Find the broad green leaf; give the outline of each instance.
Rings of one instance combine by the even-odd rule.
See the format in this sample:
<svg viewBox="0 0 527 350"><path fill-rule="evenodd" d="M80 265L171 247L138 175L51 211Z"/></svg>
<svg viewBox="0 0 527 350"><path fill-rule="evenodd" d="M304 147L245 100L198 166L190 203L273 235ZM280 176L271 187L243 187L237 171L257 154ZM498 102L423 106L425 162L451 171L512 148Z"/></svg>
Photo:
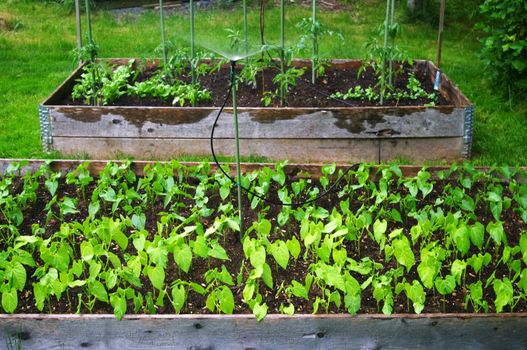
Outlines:
<svg viewBox="0 0 527 350"><path fill-rule="evenodd" d="M281 240L277 240L270 245L270 251L272 255L280 267L281 266L284 270L288 268L287 267L289 260L289 251L285 243Z"/></svg>
<svg viewBox="0 0 527 350"><path fill-rule="evenodd" d="M180 244L175 246L174 245L173 251L174 259L177 265L186 273L188 273L192 263L192 259L193 257L191 249L187 244L183 243Z"/></svg>
<svg viewBox="0 0 527 350"><path fill-rule="evenodd" d="M92 259L94 255L94 252L92 244L88 241L83 241L80 246L81 256L83 261L88 261Z"/></svg>
<svg viewBox="0 0 527 350"><path fill-rule="evenodd" d="M261 277L267 287L271 289L273 288L273 279L271 270L268 264L264 262L263 267L263 271Z"/></svg>
<svg viewBox="0 0 527 350"><path fill-rule="evenodd" d="M255 247L255 248L250 254L249 258L252 266L255 267L262 266L266 261L266 255L265 248L262 246L258 246L260 247Z"/></svg>
<svg viewBox="0 0 527 350"><path fill-rule="evenodd" d="M381 250L384 250L384 248L386 241L386 233L385 235L387 228L387 221L385 220L380 221L378 218L373 225L374 234L374 238L377 243L378 244L379 244Z"/></svg>
<svg viewBox="0 0 527 350"><path fill-rule="evenodd" d="M459 285L461 285L461 279L463 275L465 272L467 265L467 263L463 260L456 259L452 264L451 269L451 273Z"/></svg>
<svg viewBox="0 0 527 350"><path fill-rule="evenodd" d="M476 222L475 224L470 227L470 239L473 245L474 245L480 249L482 248L484 241L484 235L485 229L483 225L479 222Z"/></svg>
<svg viewBox="0 0 527 350"><path fill-rule="evenodd" d="M257 320L260 321L267 315L268 307L266 303L261 304L259 303L255 303L253 307L252 311Z"/></svg>
<svg viewBox="0 0 527 350"><path fill-rule="evenodd" d="M186 300L186 291L183 285L174 285L172 288L171 292L172 298L172 304L175 310L176 314L180 314L181 310L185 304Z"/></svg>
<svg viewBox="0 0 527 350"><path fill-rule="evenodd" d="M33 290L35 301L35 305L39 311L43 311L45 300L46 302L47 294L47 288L42 285L42 284L38 283L34 283L33 286Z"/></svg>
<svg viewBox="0 0 527 350"><path fill-rule="evenodd" d="M436 263L429 260L425 261L423 261L418 265L417 270L421 281L424 286L429 289L433 288L434 284L434 280L438 272L437 265Z"/></svg>
<svg viewBox="0 0 527 350"><path fill-rule="evenodd" d="M18 295L16 289L12 288L11 289L3 291L2 294L2 306L3 308L6 313L13 313L16 309L18 305Z"/></svg>
<svg viewBox="0 0 527 350"><path fill-rule="evenodd" d="M150 267L147 274L152 284L156 289L160 290L164 289L163 288L165 277L165 272L163 268L159 266L155 266L157 267Z"/></svg>
<svg viewBox="0 0 527 350"><path fill-rule="evenodd" d="M524 261L526 265L527 263L527 232L525 232L521 235L519 245L521 250L523 262Z"/></svg>
<svg viewBox="0 0 527 350"><path fill-rule="evenodd" d="M437 277L435 281L435 285L436 289L440 294L445 295L451 294L454 290L456 286L456 282L454 276L450 275L447 275L444 279L440 277Z"/></svg>
<svg viewBox="0 0 527 350"><path fill-rule="evenodd" d="M116 293L112 293L110 296L110 303L112 306L114 310L114 314L118 320L121 320L123 316L126 312L127 308L126 300L124 296L120 296L116 291Z"/></svg>
<svg viewBox="0 0 527 350"><path fill-rule="evenodd" d="M503 311L503 307L512 304L513 300L513 287L511 281L507 278L502 279L504 280L496 279L494 280L493 287L496 297L494 303L495 303L496 311L499 313Z"/></svg>
<svg viewBox="0 0 527 350"><path fill-rule="evenodd" d="M425 301L425 294L422 286L417 280L413 280L412 284L405 283L405 292L407 296L413 303L414 310L417 314L421 313L424 307Z"/></svg>
<svg viewBox="0 0 527 350"><path fill-rule="evenodd" d="M344 297L344 303L346 308L348 312L349 313L353 315L357 313L360 309L361 305L361 294L346 294Z"/></svg>
<svg viewBox="0 0 527 350"><path fill-rule="evenodd" d="M133 214L131 220L134 227L138 230L143 230L145 227L146 221L146 217L144 213L142 213L138 215L137 214Z"/></svg>
<svg viewBox="0 0 527 350"><path fill-rule="evenodd" d="M222 286L218 287L218 292L217 296L220 310L225 314L232 314L234 309L234 297L231 290L227 287L225 286Z"/></svg>
<svg viewBox="0 0 527 350"><path fill-rule="evenodd" d="M115 230L114 230L112 234L112 238L119 246L122 250L126 250L126 249L128 245L128 237L119 229Z"/></svg>
<svg viewBox="0 0 527 350"><path fill-rule="evenodd" d="M146 235L142 232L138 234L132 241L134 248L139 252L144 250L146 241Z"/></svg>
<svg viewBox="0 0 527 350"><path fill-rule="evenodd" d="M108 302L108 295L106 289L102 283L97 280L93 280L88 283L88 288L89 292L99 300L103 302Z"/></svg>
<svg viewBox="0 0 527 350"><path fill-rule="evenodd" d="M398 263L406 267L407 271L411 269L415 262L415 257L411 248L410 243L406 236L402 235L399 239L397 239L392 242L392 246L394 250L394 254Z"/></svg>
<svg viewBox="0 0 527 350"><path fill-rule="evenodd" d="M217 242L213 241L212 243L211 241L211 246L207 254L211 257L222 260L230 260L224 248Z"/></svg>
<svg viewBox="0 0 527 350"><path fill-rule="evenodd" d="M470 233L466 225L464 224L463 224L455 230L453 236L453 240L455 245L457 249L461 254L462 256L466 255L468 251L470 248Z"/></svg>
<svg viewBox="0 0 527 350"><path fill-rule="evenodd" d="M296 260L298 257L301 251L301 248L300 243L296 237L294 235L291 239L287 240L286 244L289 251L291 255Z"/></svg>
<svg viewBox="0 0 527 350"><path fill-rule="evenodd" d="M503 227L502 222L498 221L496 222L492 222L488 223L487 228L487 230L496 245L496 246L500 246L502 242L506 241L505 235Z"/></svg>
<svg viewBox="0 0 527 350"><path fill-rule="evenodd" d="M27 276L26 275L26 271L24 267L21 263L17 262L13 262L15 263L12 263L10 273L11 271L11 287L21 291L24 289L26 281Z"/></svg>
<svg viewBox="0 0 527 350"><path fill-rule="evenodd" d="M191 241L190 243L192 248L195 255L203 259L207 258L209 253L209 248L207 243L206 240L203 235L200 235L196 237L195 241Z"/></svg>

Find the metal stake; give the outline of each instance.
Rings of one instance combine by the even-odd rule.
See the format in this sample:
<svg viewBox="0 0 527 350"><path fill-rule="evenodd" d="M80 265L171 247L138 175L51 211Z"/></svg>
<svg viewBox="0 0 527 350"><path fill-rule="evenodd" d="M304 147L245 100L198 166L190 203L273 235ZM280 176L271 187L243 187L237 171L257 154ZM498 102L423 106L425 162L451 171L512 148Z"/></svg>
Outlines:
<svg viewBox="0 0 527 350"><path fill-rule="evenodd" d="M281 73L284 74L285 70L285 22L285 9L284 0L280 0L280 14L281 22L280 20L281 26L280 32L281 44ZM282 107L285 103L285 93L284 88L280 87L280 100Z"/></svg>
<svg viewBox="0 0 527 350"><path fill-rule="evenodd" d="M163 56L163 61L166 66L167 60L167 51L166 47L165 30L164 15L163 4L163 0L159 0L160 21L161 29L162 44Z"/></svg>
<svg viewBox="0 0 527 350"><path fill-rule="evenodd" d="M390 0L387 0L386 16L385 21L384 45L383 47L384 49L382 60L383 60L382 65L382 78L381 83L380 100L380 104L383 105L384 99L385 86L386 70L386 55L388 40L388 24L389 18L390 4Z"/></svg>
<svg viewBox="0 0 527 350"><path fill-rule="evenodd" d="M444 20L445 4L445 0L441 0L440 5L440 15L438 35L437 61L437 66L438 70L436 73L436 77L434 85L434 90L439 92L440 88L441 65L442 40L442 35L444 27Z"/></svg>
<svg viewBox="0 0 527 350"><path fill-rule="evenodd" d="M238 125L237 102L237 96L236 73L235 71L236 61L232 60L231 63L230 78L231 76L232 101L233 105L234 125L235 142L236 152L237 189L238 203L240 235L240 241L242 240L244 231L243 226L243 211L242 200L241 177L240 154L239 140Z"/></svg>
<svg viewBox="0 0 527 350"><path fill-rule="evenodd" d="M316 0L312 0L312 29L313 41L312 62L312 84L315 84L316 80L316 73L315 69L317 60L318 52L318 46L316 28Z"/></svg>
<svg viewBox="0 0 527 350"><path fill-rule="evenodd" d="M190 36L191 44L190 48L191 52L191 72L192 84L196 84L196 74L194 64L195 53L194 50L194 1L190 0L189 8L190 20Z"/></svg>
<svg viewBox="0 0 527 350"><path fill-rule="evenodd" d="M77 47L79 51L82 49L82 31L81 22L80 5L79 0L75 0L75 5L76 21L77 41Z"/></svg>
<svg viewBox="0 0 527 350"><path fill-rule="evenodd" d="M245 49L246 63L248 63L248 54L249 50L248 45L248 28L247 9L247 0L243 0L243 5L244 25L244 33L245 45Z"/></svg>

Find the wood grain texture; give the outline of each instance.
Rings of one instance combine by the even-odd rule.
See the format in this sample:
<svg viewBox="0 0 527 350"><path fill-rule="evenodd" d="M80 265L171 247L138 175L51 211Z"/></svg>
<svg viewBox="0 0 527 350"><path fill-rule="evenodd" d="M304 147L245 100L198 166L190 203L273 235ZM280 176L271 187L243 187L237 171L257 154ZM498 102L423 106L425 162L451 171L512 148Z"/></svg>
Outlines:
<svg viewBox="0 0 527 350"><path fill-rule="evenodd" d="M363 138L369 139L394 138L463 137L463 108L400 108L330 108L326 109L306 108L239 108L238 120L240 137L251 139L340 139ZM92 137L179 138L209 138L213 124L219 110L215 108L141 107L83 107L54 107L50 109L52 128L52 137ZM231 138L234 130L232 109L226 109L219 120L215 132L215 138Z"/></svg>
<svg viewBox="0 0 527 350"><path fill-rule="evenodd" d="M276 161L287 159L292 162L312 162L325 163L338 162L342 163L357 162L378 162L378 140L362 140L346 139L342 140L290 139L240 139L240 154L245 157L257 155ZM207 139L188 139L128 138L91 138L55 137L52 144L64 154L73 155L88 154L92 157L103 159L121 158L125 155L140 159L174 159L186 155L211 156L210 141ZM216 154L232 156L235 154L234 147L234 140L228 139L220 139L214 141Z"/></svg>
<svg viewBox="0 0 527 350"><path fill-rule="evenodd" d="M93 350L126 349L132 350L145 349L167 350L188 349L348 349L380 350L391 349L466 349L470 350L523 349L527 346L527 314L491 315L475 315L431 314L425 315L396 315L392 316L374 315L351 316L347 315L299 315L292 317L277 315L269 315L260 323L249 315L216 316L202 315L127 316L120 322L111 315L58 315L0 315L0 344L5 344L6 336L17 337L21 326L22 350L65 349L89 349Z"/></svg>

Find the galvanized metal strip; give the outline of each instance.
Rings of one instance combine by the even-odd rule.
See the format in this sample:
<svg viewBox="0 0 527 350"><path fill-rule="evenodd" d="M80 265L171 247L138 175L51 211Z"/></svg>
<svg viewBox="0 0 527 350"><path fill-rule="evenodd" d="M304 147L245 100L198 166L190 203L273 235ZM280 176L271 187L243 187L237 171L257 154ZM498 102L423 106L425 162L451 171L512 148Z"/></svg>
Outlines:
<svg viewBox="0 0 527 350"><path fill-rule="evenodd" d="M50 152L52 143L51 127L51 123L49 107L44 106L39 104L39 117L41 133L41 139L42 145L44 152Z"/></svg>
<svg viewBox="0 0 527 350"><path fill-rule="evenodd" d="M467 159L471 157L473 138L474 124L475 106L471 105L464 108L464 134L463 139L464 141L463 156Z"/></svg>

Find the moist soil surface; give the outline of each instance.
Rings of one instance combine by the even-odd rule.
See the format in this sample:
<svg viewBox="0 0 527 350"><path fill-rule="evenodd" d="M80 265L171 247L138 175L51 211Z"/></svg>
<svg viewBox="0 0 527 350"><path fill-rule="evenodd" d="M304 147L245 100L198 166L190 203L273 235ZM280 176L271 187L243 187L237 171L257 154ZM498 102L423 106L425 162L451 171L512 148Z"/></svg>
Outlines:
<svg viewBox="0 0 527 350"><path fill-rule="evenodd" d="M314 312L312 303L321 292L314 283L310 293L310 301L296 297L287 300L283 292L276 292L281 285L289 285L292 280L304 281L307 269L313 261L309 259L305 261L301 259L304 249L303 245L302 252L298 260L290 259L287 270L282 269L273 259L268 260L271 268L274 281L274 290L269 289L261 283L260 290L269 308L267 313L280 313L280 305L292 302L298 314ZM230 257L229 261L194 259L189 273L182 272L177 266L170 254L167 272L167 280L180 279L204 284L204 273L211 268L220 267L224 263L235 281L245 256L237 233L232 232L224 237L220 242ZM451 296L444 297L426 289L426 305L422 313L454 313L473 312L472 306L465 305L464 299L468 291L458 286ZM54 218L46 225L45 207L51 197L42 184L36 205L24 212L24 217L33 219L26 220L20 230L21 234L31 234L31 223L38 223L45 228L45 236L60 230L60 222ZM369 257L378 262L385 262L384 253L380 253L378 244L367 234L363 235L360 246L350 241L345 246L349 257L359 261L364 257ZM78 189L61 181L59 187L59 197L66 196L79 199L77 207L80 213L68 216L68 220L82 222L87 216L90 193L90 187L86 192L87 202ZM352 191L339 198L337 193L343 189L343 184L338 184L334 191L319 200L316 204L330 211L343 200L350 199L350 208L353 212L363 205L357 198L361 190ZM527 225L522 220L518 213L510 210L503 212L502 219L508 242L512 246L517 244L522 231L527 229ZM466 286L481 279L483 285L494 271L496 279L506 277L509 273L502 263L497 269L495 264L499 259L497 250L488 250L493 254L492 263L482 269L480 276L467 271L466 278ZM59 301L54 300L45 306L43 313L74 313L78 310L77 298L71 296L70 303L64 297ZM205 307L206 297L191 292L188 296L187 304L180 312L188 314L207 314L211 312ZM151 233L148 239L152 238L157 229L158 213L165 210L161 199L145 212L147 217L145 229ZM32 288L27 288L20 296L18 313L39 313L34 304ZM380 313L379 305L373 297L371 286L362 292L362 303L360 313ZM437 181L432 192L426 199L418 202L418 209L434 204L449 181ZM243 285L231 287L235 300L235 313L252 313L242 299ZM394 294L393 313L414 313L403 292L398 296ZM294 235L302 242L299 234L300 228L298 222L293 220L291 224L280 229L277 238L287 239ZM263 210L252 210L246 199L243 203L244 217L244 227L248 228ZM479 222L486 226L492 220L492 216L484 204L478 203L475 213ZM388 232L396 228L403 228L406 233L418 221L409 217L403 217L402 224L389 223ZM114 313L110 305L98 302L92 310L87 310L83 305L79 309L83 313ZM264 215L272 221L273 227L278 226L276 218L281 209L279 205L270 204ZM489 312L494 312L494 294L491 288L485 288L483 298L489 302ZM223 203L217 192L209 194L208 208L216 208ZM184 205L177 214L184 216L190 213L189 209L194 203L192 198L183 198ZM131 244L126 252L121 251L117 245L112 248L113 252L122 258L125 253L137 254ZM143 296L154 289L147 278L143 278ZM514 312L527 312L527 306L523 298L514 308ZM157 313L174 313L170 303L166 302L164 307L158 307ZM118 218L123 213L120 208L113 215L108 207L101 215ZM328 313L347 313L344 307L337 308L332 303ZM273 188L268 192L270 201L278 201L277 188ZM236 189L232 188L230 196L226 199L236 207ZM22 191L22 181L12 184L12 194ZM419 279L414 267L406 276L407 280ZM467 193L474 198L481 188L476 184ZM27 287L36 281L29 267ZM212 224L215 218L211 217L202 222L205 228ZM420 262L420 251L414 247L416 265ZM406 196L409 191L405 188L398 188L397 192L402 196ZM393 259L391 263L384 263L386 271L395 266ZM474 254L477 250L472 246L467 256ZM38 264L42 263L36 252L34 257ZM195 186L200 182L196 179L189 179ZM511 197L509 190L505 189L503 195ZM128 311L133 310L133 304L129 302ZM73 296L77 294L74 288L69 293ZM6 250L5 246L0 243L0 250ZM362 283L361 276L357 275L358 282ZM80 235L78 239L79 245L83 239ZM273 242L273 234L268 238Z"/></svg>
<svg viewBox="0 0 527 350"><path fill-rule="evenodd" d="M369 67L359 75L358 69L354 68L339 69L332 67L328 67L323 75L318 77L315 84L311 84L311 72L309 67L297 81L296 86L291 86L286 98L285 107L353 107L380 106L379 101L370 101L365 98L360 100L353 99L341 100L329 97L336 92L346 93L351 87L360 86L364 89L376 86L377 78L373 70ZM278 83L273 83L273 79L279 71L278 67L271 67L256 75L256 85L242 83L238 84L237 94L239 107L264 107L262 100L265 92L277 92L279 88ZM195 107L221 107L227 95L230 82L230 69L225 66L217 72L198 77L201 88L211 92L212 101L198 102ZM395 76L393 84L395 90L407 91L408 78L412 72L420 82L423 89L428 93L434 93L433 84L424 70L404 64ZM143 98L125 95L108 106L172 106L172 99L166 100L155 98ZM430 99L422 98L415 99L403 98L397 101L392 99L385 101L384 106L421 106L430 103ZM69 94L61 103L67 105L86 105L82 100L73 100ZM153 69L143 72L136 81L144 81L153 75ZM447 105L450 103L440 94L435 105ZM279 98L275 97L268 107L281 107ZM186 83L190 83L189 74L185 75L179 78ZM233 106L230 98L225 106ZM241 68L237 67L238 73ZM378 88L373 89L378 92Z"/></svg>

